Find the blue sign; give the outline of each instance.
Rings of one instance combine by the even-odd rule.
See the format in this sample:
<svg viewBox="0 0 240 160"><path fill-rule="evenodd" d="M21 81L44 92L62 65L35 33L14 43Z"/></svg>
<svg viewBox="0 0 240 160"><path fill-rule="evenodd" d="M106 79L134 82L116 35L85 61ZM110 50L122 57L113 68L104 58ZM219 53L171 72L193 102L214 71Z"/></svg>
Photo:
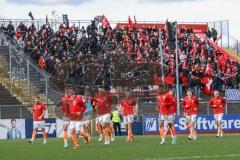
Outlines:
<svg viewBox="0 0 240 160"><path fill-rule="evenodd" d="M143 127L142 123L143 125L142 121L138 122L133 122L132 130L134 135L143 135ZM126 129L123 122L121 124L121 129L122 135L127 135Z"/></svg>
<svg viewBox="0 0 240 160"><path fill-rule="evenodd" d="M47 137L56 137L56 119L54 118L49 118L45 120L45 129L47 133ZM26 119L25 124L26 139L27 138L31 138L33 129L33 119ZM40 128L39 128L37 133L36 138L42 138L43 136L42 137L42 132Z"/></svg>
<svg viewBox="0 0 240 160"><path fill-rule="evenodd" d="M202 133L214 132L217 130L217 126L215 122L214 117L213 115L198 115L197 118L196 124L197 132ZM230 132L239 132L240 130L240 115L225 115L223 116L222 127L223 131ZM144 116L143 119L143 134L158 134L159 132L159 128L158 115L155 115L151 116ZM187 129L185 117L176 117L174 125L177 133L184 133L189 132Z"/></svg>

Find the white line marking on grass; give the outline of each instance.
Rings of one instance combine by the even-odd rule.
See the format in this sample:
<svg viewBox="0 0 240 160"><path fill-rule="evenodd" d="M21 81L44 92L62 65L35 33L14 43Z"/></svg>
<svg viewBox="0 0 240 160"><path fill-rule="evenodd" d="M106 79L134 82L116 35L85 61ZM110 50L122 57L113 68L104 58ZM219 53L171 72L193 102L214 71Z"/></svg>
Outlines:
<svg viewBox="0 0 240 160"><path fill-rule="evenodd" d="M142 159L145 160L178 160L193 159L208 159L217 158L221 158L226 157L224 158L231 157L240 157L240 154L230 154L228 155L214 155L198 156L180 157L176 157L160 158L154 158ZM137 160L141 160L139 159L134 159Z"/></svg>

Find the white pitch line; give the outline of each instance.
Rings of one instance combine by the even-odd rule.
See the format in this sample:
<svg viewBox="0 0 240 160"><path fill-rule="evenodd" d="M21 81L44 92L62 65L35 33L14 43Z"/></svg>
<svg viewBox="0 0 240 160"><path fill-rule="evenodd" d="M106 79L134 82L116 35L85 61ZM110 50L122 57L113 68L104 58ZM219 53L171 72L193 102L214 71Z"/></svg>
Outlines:
<svg viewBox="0 0 240 160"><path fill-rule="evenodd" d="M229 157L240 157L240 154L230 154L228 155L213 155L199 156L179 157L174 157L162 158L158 158L142 159L143 160L178 160L193 159L208 159L217 158L221 158L226 157L224 158ZM140 159L134 159L137 160L142 160Z"/></svg>

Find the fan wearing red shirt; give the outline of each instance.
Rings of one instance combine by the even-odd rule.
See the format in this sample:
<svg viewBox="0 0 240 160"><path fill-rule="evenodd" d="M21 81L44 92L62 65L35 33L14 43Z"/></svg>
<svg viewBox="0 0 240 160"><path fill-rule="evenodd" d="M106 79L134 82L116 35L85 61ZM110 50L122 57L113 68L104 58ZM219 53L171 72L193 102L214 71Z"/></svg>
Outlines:
<svg viewBox="0 0 240 160"><path fill-rule="evenodd" d="M81 121L83 117L83 115L86 109L86 106L81 97L76 95L75 93L75 89L70 89L71 99L72 97L72 102L69 109L70 111L70 121L69 128L71 129L72 135L72 142L73 140L75 147L74 145L75 150L77 148L79 148L79 146L76 134L80 134L79 135L84 137L87 143L88 141L88 134L85 133L82 127Z"/></svg>
<svg viewBox="0 0 240 160"><path fill-rule="evenodd" d="M108 94L107 95L103 89L99 89L99 94L98 94L94 97L94 101L95 105L93 107L95 113L96 111L98 118L98 124L101 125L103 133L104 133L105 141L104 145L105 144L110 144L110 140L109 131L111 132L111 139L113 142L114 138L114 130L112 126L111 125L111 108L112 102L111 98Z"/></svg>
<svg viewBox="0 0 240 160"><path fill-rule="evenodd" d="M219 96L219 91L215 90L214 93L214 97L210 99L210 101L209 105L213 110L214 118L217 125L217 138L220 137L222 138L223 135L222 126L223 113L224 113L223 107L225 106L226 102L224 98Z"/></svg>
<svg viewBox="0 0 240 160"><path fill-rule="evenodd" d="M134 120L134 116L137 115L137 108L136 110L137 106L136 100L132 97L130 92L128 92L130 91L126 92L126 97L121 100L120 105L120 110L123 116L123 121L126 128L128 134L126 142L134 142L134 137L132 131L132 125Z"/></svg>
<svg viewBox="0 0 240 160"><path fill-rule="evenodd" d="M157 109L159 113L159 121L160 135L162 140L160 144L165 144L166 133L164 131L164 122L166 122L167 123L170 130L172 134L172 144L176 144L176 134L174 126L174 115L176 108L175 110L176 104L176 99L174 95L174 90L171 90L166 93L158 96L158 104Z"/></svg>
<svg viewBox="0 0 240 160"><path fill-rule="evenodd" d="M183 99L182 106L183 110L184 108L184 114L186 118L186 124L188 128L190 131L190 135L188 137L189 140L196 140L197 136L196 135L196 124L197 110L199 106L198 98L197 97L193 95L192 90L188 89L190 90L187 90L187 96Z"/></svg>
<svg viewBox="0 0 240 160"><path fill-rule="evenodd" d="M71 94L69 92L69 88L65 88L65 94L62 98L61 96L60 107L60 109L62 113L63 117L63 130L64 144L64 148L68 147L68 129L70 122L70 106L72 101L71 96Z"/></svg>
<svg viewBox="0 0 240 160"><path fill-rule="evenodd" d="M45 119L44 115L45 115L46 108L44 104L40 102L40 97L35 97L35 102L32 109L33 113L33 126L32 139L28 142L33 144L35 139L38 128L42 128L41 129L43 133L43 144L46 144L47 132L46 134L45 127Z"/></svg>

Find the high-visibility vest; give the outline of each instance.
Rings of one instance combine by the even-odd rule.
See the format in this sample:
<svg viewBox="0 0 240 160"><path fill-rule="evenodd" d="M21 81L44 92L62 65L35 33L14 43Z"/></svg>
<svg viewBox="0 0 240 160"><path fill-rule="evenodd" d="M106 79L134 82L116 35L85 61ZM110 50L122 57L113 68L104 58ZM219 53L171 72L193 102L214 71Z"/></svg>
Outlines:
<svg viewBox="0 0 240 160"><path fill-rule="evenodd" d="M112 122L116 122L114 123L120 122L119 112L118 111L114 111L113 113L112 111Z"/></svg>

